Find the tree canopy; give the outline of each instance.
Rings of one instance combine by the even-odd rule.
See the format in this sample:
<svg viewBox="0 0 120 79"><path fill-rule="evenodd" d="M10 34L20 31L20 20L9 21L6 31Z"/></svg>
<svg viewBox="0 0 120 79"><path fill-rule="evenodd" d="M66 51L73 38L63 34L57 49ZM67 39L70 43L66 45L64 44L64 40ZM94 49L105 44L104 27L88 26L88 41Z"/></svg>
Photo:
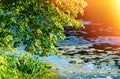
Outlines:
<svg viewBox="0 0 120 79"><path fill-rule="evenodd" d="M74 26L77 28L82 27L82 23L78 20L74 19L76 18L78 13L84 14L84 9L87 4L86 3L84 0L0 0L0 45L1 49L13 49L21 45L25 46L24 50L28 51L32 53L38 53L41 55L47 55L52 52L58 52L56 48L55 49L55 45L57 45L58 41L57 39L59 38L64 39L64 35L63 30L64 30L63 26Z"/></svg>

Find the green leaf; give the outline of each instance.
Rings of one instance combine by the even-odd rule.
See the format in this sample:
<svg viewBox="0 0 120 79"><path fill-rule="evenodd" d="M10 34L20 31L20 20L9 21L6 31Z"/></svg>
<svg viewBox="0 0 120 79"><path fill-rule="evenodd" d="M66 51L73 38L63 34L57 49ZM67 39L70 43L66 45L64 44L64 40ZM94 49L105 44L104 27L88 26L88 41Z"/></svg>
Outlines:
<svg viewBox="0 0 120 79"><path fill-rule="evenodd" d="M1 48L7 48L11 46L12 47L16 48L17 47L13 45L18 45L22 44L26 46L24 50L33 53L42 54L47 55L51 53L53 52L51 51L57 51L56 47L55 49L54 46L54 45L58 44L58 38L64 39L65 38L63 30L64 30L63 25L66 26L68 25L69 26L77 28L83 27L80 21L76 20L76 17L78 13L79 13L83 14L86 3L84 0L1 0L0 2L0 42ZM12 43L12 40L16 40L14 41ZM2 12L3 14L2 16L1 14ZM15 31L15 33L12 32ZM35 41L38 40L40 41Z"/></svg>

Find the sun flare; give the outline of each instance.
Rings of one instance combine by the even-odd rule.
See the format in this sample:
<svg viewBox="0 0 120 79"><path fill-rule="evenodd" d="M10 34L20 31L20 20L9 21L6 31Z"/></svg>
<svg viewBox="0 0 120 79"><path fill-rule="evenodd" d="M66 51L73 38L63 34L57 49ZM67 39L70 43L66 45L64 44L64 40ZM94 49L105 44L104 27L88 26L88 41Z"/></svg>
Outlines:
<svg viewBox="0 0 120 79"><path fill-rule="evenodd" d="M120 8L120 0L116 0L116 6L119 10Z"/></svg>
<svg viewBox="0 0 120 79"><path fill-rule="evenodd" d="M114 6L115 12L117 12L118 15L120 15L120 0L115 0Z"/></svg>
<svg viewBox="0 0 120 79"><path fill-rule="evenodd" d="M115 14L115 19L116 23L115 21L117 27L120 28L120 0L114 0L115 4L114 2L114 11L115 9L114 14L115 12L114 16Z"/></svg>
<svg viewBox="0 0 120 79"><path fill-rule="evenodd" d="M109 0L109 7L108 7L111 13L110 12L110 16L112 20L111 20L114 25L112 26L115 28L120 30L120 0Z"/></svg>

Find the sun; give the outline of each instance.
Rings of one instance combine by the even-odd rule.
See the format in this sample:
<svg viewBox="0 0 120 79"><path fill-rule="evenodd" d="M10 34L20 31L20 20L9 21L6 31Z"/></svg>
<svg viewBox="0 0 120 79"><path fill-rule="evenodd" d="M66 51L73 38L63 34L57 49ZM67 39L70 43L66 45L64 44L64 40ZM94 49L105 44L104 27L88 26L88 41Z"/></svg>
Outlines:
<svg viewBox="0 0 120 79"><path fill-rule="evenodd" d="M113 12L113 15L111 15L115 17L114 18L113 17L115 25L117 29L120 29L120 0L112 0L111 5L113 5L113 10L112 8Z"/></svg>
<svg viewBox="0 0 120 79"><path fill-rule="evenodd" d="M116 0L116 6L119 10L120 8L120 0Z"/></svg>
<svg viewBox="0 0 120 79"><path fill-rule="evenodd" d="M118 12L120 16L120 0L114 0L115 4L114 2L114 8L116 11L117 12Z"/></svg>
<svg viewBox="0 0 120 79"><path fill-rule="evenodd" d="M115 7L116 19L119 26L120 28L120 0L115 0L116 2L115 3Z"/></svg>

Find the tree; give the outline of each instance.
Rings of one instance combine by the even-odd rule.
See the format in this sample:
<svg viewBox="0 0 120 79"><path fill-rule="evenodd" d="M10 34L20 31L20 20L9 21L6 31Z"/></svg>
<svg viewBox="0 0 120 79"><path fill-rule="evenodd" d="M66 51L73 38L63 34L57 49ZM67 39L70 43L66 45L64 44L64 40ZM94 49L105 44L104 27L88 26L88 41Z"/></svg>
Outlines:
<svg viewBox="0 0 120 79"><path fill-rule="evenodd" d="M19 45L23 45L25 46L25 50L30 52L33 53L38 53L41 55L47 55L51 53L52 52L58 52L55 46L58 42L57 38L59 38L64 39L64 35L63 30L64 30L63 26L74 26L77 28L81 27L82 25L83 24L79 21L75 19L78 13L84 14L83 13L84 9L86 5L86 2L83 0L0 0L0 45L1 49L12 48L12 49L18 47Z"/></svg>

